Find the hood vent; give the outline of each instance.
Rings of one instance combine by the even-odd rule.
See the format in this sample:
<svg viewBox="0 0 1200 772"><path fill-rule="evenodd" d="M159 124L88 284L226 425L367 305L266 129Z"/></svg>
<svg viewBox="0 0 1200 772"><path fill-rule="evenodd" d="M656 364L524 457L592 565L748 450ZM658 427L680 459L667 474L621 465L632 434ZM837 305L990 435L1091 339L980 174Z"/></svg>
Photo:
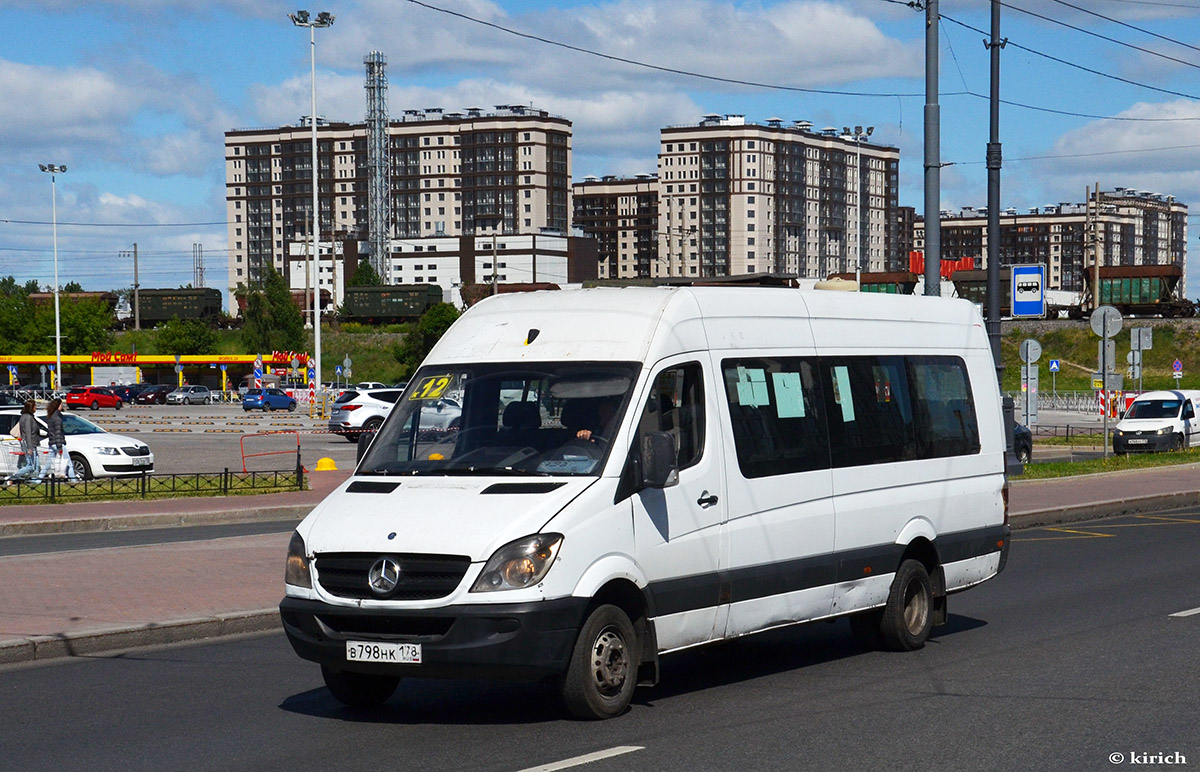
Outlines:
<svg viewBox="0 0 1200 772"><path fill-rule="evenodd" d="M495 494L541 494L550 492L566 484L562 482L529 482L527 483L496 483L482 491L482 495Z"/></svg>
<svg viewBox="0 0 1200 772"><path fill-rule="evenodd" d="M401 484L397 482L363 481L355 481L350 484L347 489L347 493L380 493L385 494L393 492Z"/></svg>

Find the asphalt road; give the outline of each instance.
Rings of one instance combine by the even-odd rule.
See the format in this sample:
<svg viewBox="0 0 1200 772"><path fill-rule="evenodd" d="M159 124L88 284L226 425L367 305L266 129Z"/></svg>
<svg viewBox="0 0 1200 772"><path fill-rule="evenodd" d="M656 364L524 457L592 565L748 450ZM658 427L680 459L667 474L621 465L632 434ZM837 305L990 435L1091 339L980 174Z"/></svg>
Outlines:
<svg viewBox="0 0 1200 772"><path fill-rule="evenodd" d="M5 770L210 770L253 769L524 770L596 753L604 757L585 766L589 772L624 770L1008 770L1174 769L1200 764L1200 737L1194 727L1200 708L1200 612L1200 596L1195 545L1200 537L1200 509L1022 531L1015 535L1009 567L1000 577L950 600L951 618L923 650L903 655L856 649L845 621L794 627L664 658L661 685L639 690L629 713L601 724L565 720L551 688L535 685L408 680L379 712L357 713L340 707L324 689L316 666L297 659L281 634L0 669L0 757Z"/></svg>
<svg viewBox="0 0 1200 772"><path fill-rule="evenodd" d="M298 444L302 464L311 471L320 458L331 458L339 469L353 467L357 446L342 437L326 432L327 421L311 418L302 410L295 412L247 412L235 404L177 406L158 405L127 407L122 409L78 410L74 412L112 432L136 437L150 445L155 457L155 473L220 472L224 469L262 471L294 469Z"/></svg>

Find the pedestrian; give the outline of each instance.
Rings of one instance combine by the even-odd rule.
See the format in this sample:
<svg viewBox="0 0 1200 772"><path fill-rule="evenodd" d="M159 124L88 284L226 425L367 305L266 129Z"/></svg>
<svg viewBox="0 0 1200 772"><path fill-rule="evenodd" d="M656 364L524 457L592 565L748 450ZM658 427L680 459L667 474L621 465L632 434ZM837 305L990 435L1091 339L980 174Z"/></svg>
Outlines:
<svg viewBox="0 0 1200 772"><path fill-rule="evenodd" d="M57 476L60 469L65 466L65 473L68 480L76 480L77 476L73 465L65 453L66 440L63 426L62 399L57 397L48 402L45 419L48 442L50 449L50 473Z"/></svg>
<svg viewBox="0 0 1200 772"><path fill-rule="evenodd" d="M23 479L35 482L40 482L40 471L39 444L45 433L35 416L36 404L33 399L26 399L17 426L19 435L22 458L20 468L9 478L19 480Z"/></svg>

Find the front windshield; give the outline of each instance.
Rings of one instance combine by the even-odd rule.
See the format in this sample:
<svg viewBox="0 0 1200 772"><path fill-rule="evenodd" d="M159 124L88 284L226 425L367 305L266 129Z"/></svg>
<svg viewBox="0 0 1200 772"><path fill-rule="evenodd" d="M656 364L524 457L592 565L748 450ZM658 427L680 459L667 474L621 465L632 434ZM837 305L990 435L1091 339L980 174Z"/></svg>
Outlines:
<svg viewBox="0 0 1200 772"><path fill-rule="evenodd" d="M104 433L104 429L80 417L65 413L62 415L64 435L69 436Z"/></svg>
<svg viewBox="0 0 1200 772"><path fill-rule="evenodd" d="M418 372L393 410L358 468L359 474L400 475L597 475L601 470L639 370L638 363L515 363L424 367Z"/></svg>
<svg viewBox="0 0 1200 772"><path fill-rule="evenodd" d="M1138 400L1133 402L1124 417L1128 419L1148 419L1171 418L1178 416L1182 402L1178 399L1151 399L1147 400Z"/></svg>

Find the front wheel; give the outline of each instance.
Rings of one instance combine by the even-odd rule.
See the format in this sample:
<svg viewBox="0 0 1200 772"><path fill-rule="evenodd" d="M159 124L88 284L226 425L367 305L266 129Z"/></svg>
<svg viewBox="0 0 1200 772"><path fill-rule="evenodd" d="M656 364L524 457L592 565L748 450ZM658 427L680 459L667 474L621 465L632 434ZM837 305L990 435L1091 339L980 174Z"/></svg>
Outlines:
<svg viewBox="0 0 1200 772"><path fill-rule="evenodd" d="M618 715L628 708L636 685L638 664L640 660L640 644L633 626L626 613L614 605L602 605L592 612L579 633L561 688L562 697L569 712L576 717L586 719L604 719Z"/></svg>
<svg viewBox="0 0 1200 772"><path fill-rule="evenodd" d="M119 400L118 400L115 405L115 409L118 410L122 409L123 402Z"/></svg>
<svg viewBox="0 0 1200 772"><path fill-rule="evenodd" d="M1183 437L1177 434L1173 438L1169 447L1169 451L1174 452L1182 451L1184 447Z"/></svg>
<svg viewBox="0 0 1200 772"><path fill-rule="evenodd" d="M902 562L893 582L880 622L880 632L884 647L894 651L909 651L923 648L932 628L933 596L931 580L923 564L913 558Z"/></svg>
<svg viewBox="0 0 1200 772"><path fill-rule="evenodd" d="M290 412L295 412L297 408L297 403L293 401L288 404L288 406L287 410Z"/></svg>
<svg viewBox="0 0 1200 772"><path fill-rule="evenodd" d="M1028 464L1031 460L1031 454L1030 450L1024 447L1017 448L1016 456L1018 461L1023 464Z"/></svg>
<svg viewBox="0 0 1200 772"><path fill-rule="evenodd" d="M73 466L75 471L76 477L81 480L89 480L93 478L92 470L86 459L81 455L77 453L69 453L70 462Z"/></svg>
<svg viewBox="0 0 1200 772"><path fill-rule="evenodd" d="M391 697L398 685L399 677L340 671L321 665L322 675L328 689L338 701L349 707L356 708L365 708L378 706Z"/></svg>

